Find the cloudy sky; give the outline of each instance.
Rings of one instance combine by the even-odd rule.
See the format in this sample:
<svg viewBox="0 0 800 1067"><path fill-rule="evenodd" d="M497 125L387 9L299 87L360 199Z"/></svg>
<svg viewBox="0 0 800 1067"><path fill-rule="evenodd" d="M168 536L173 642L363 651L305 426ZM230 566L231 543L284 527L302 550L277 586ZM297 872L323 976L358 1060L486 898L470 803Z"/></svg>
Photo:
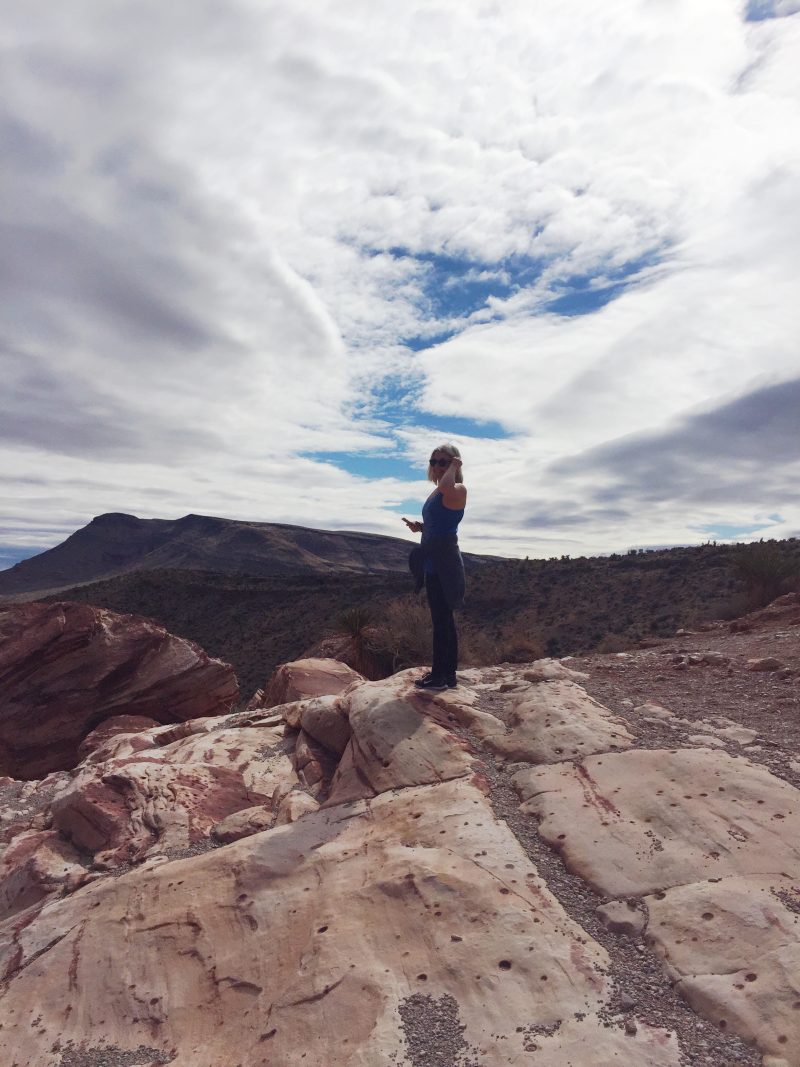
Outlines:
<svg viewBox="0 0 800 1067"><path fill-rule="evenodd" d="M470 498L461 544L469 550L533 557L800 534L800 0L405 0L73 0L69 3L1 0L0 135L4 158L0 178L0 568L52 545L102 511L175 518L189 512L405 535L399 515L417 516L426 492L425 459L440 440L461 446Z"/></svg>

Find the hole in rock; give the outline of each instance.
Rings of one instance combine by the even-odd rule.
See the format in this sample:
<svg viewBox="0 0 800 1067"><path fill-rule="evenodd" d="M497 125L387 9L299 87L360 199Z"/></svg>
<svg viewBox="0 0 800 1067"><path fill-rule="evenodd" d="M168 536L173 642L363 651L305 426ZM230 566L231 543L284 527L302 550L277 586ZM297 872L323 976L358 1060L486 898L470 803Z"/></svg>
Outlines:
<svg viewBox="0 0 800 1067"><path fill-rule="evenodd" d="M757 974L753 973L748 973L745 977L746 982L753 982L757 980Z"/></svg>
<svg viewBox="0 0 800 1067"><path fill-rule="evenodd" d="M778 1043L782 1044L786 1044L789 1038L785 1035L779 1035L777 1039Z"/></svg>
<svg viewBox="0 0 800 1067"><path fill-rule="evenodd" d="M422 974L417 975L417 980L422 981L427 981L428 976L424 973L420 973Z"/></svg>
<svg viewBox="0 0 800 1067"><path fill-rule="evenodd" d="M708 921L713 919L715 915L711 912L705 912L701 915L702 919Z"/></svg>
<svg viewBox="0 0 800 1067"><path fill-rule="evenodd" d="M500 969L505 970L510 970L512 966L511 962L508 960L500 960L498 965Z"/></svg>
<svg viewBox="0 0 800 1067"><path fill-rule="evenodd" d="M317 933L323 933L327 931L329 926L325 925L318 928Z"/></svg>

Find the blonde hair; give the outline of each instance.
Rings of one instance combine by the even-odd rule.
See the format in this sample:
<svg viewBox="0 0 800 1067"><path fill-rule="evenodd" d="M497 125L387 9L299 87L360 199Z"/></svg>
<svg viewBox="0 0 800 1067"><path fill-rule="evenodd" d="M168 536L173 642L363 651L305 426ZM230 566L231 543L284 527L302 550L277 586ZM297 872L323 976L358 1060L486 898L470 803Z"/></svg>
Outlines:
<svg viewBox="0 0 800 1067"><path fill-rule="evenodd" d="M434 448L431 454L438 453L443 453L452 457L461 458L460 450L454 444L443 444ZM436 483L437 477L434 472L434 468L429 463L427 474L427 480ZM456 484L463 482L463 466L455 479Z"/></svg>

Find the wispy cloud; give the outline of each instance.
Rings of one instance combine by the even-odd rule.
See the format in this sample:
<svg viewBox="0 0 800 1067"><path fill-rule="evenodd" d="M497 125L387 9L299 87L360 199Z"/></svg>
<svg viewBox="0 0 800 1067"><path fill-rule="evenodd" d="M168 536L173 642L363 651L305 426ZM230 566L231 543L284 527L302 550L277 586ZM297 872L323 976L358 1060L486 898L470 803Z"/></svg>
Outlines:
<svg viewBox="0 0 800 1067"><path fill-rule="evenodd" d="M656 4L638 0L583 5L580 20L558 0L497 5L470 0L395 5L381 0L345 0L331 9L298 0L116 4L79 0L65 9L34 0L6 12L0 80L0 134L6 157L0 183L0 360L0 446L4 476L1 541L15 552L50 543L101 510L172 516L189 511L399 533L396 508L425 497L424 460L433 440L454 436L464 448L471 496L463 543L488 551L550 556L559 536L573 553L702 539L706 529L800 529L790 398L797 378L800 132L800 15L792 0Z"/></svg>

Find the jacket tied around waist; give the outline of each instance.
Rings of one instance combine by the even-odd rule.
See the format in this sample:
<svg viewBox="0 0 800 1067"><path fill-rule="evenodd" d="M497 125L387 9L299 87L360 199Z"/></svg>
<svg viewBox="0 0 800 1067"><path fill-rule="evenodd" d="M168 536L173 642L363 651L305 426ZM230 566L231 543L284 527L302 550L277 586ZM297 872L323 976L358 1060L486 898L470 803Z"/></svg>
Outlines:
<svg viewBox="0 0 800 1067"><path fill-rule="evenodd" d="M461 607L464 601L466 585L463 561L459 547L457 534L448 534L430 538L412 549L409 556L409 567L415 583L415 592L419 592L423 587L425 579L425 563L428 558L434 563L436 573L439 577L447 604L452 610Z"/></svg>

